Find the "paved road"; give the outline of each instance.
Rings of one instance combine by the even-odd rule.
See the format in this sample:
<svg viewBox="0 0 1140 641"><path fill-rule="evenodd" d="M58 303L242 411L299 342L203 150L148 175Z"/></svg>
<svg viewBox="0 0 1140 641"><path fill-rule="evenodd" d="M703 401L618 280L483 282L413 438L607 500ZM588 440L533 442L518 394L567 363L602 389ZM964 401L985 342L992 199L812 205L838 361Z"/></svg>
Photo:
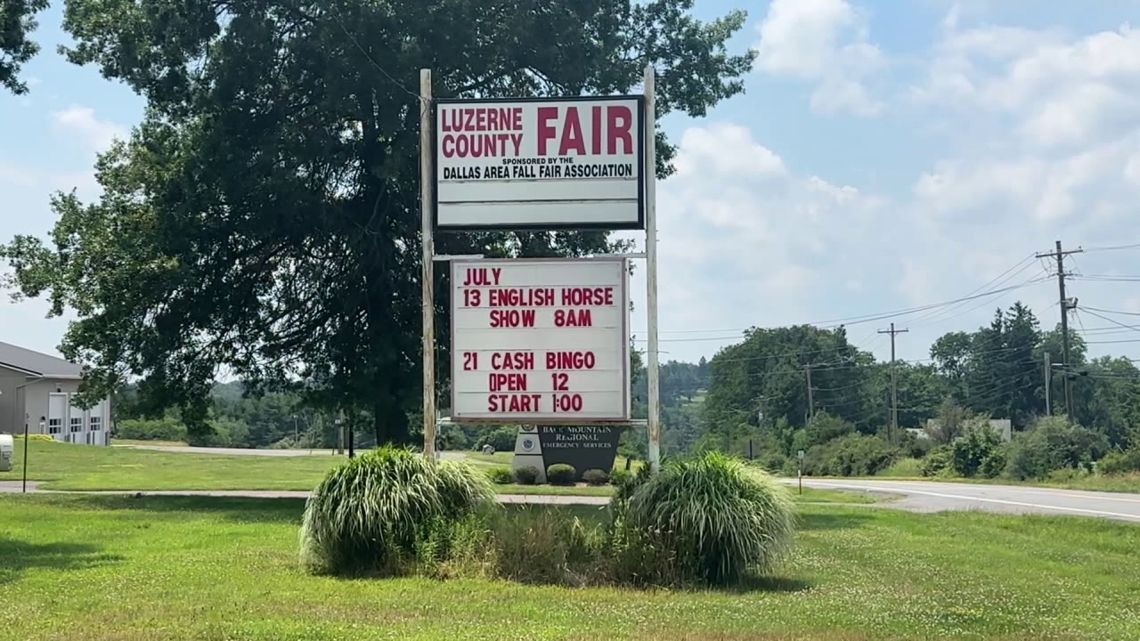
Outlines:
<svg viewBox="0 0 1140 641"><path fill-rule="evenodd" d="M920 512L935 512L949 510L976 510L1004 513L1062 514L1140 522L1140 494L1097 492L1018 486L916 481L866 480L818 480L804 478L805 486L824 489L855 490L887 495L903 495L900 499L882 503L881 506Z"/></svg>
<svg viewBox="0 0 1140 641"><path fill-rule="evenodd" d="M112 446L127 449L137 449L178 453L206 454L236 456L258 456L281 457L317 456L328 456L336 454L332 450L320 448L316 449L260 449L238 448L205 447L135 444L136 443ZM463 460L466 456L461 452L441 452L440 457L445 460ZM362 454L368 450L356 450L357 454Z"/></svg>
<svg viewBox="0 0 1140 641"><path fill-rule="evenodd" d="M182 491L174 490L142 491L120 490L75 492L40 489L38 482L28 481L28 493L45 494L84 494L107 495L131 495L138 494L156 496L198 496L221 497L272 498L298 498L303 499L309 496L309 491L226 490L190 490ZM555 495L533 495L501 494L496 496L501 503L524 504L570 505L590 505L605 506L609 501L608 497ZM0 493L21 493L22 487L21 481L0 481Z"/></svg>
<svg viewBox="0 0 1140 641"><path fill-rule="evenodd" d="M1104 518L1140 523L1140 494L1093 492L1030 487L918 481L804 479L804 485L814 488L859 491L897 498L874 506L918 512L935 512L951 510L976 510L1000 513L1024 513L1069 515ZM272 491L238 490L234 491L143 491L146 495L278 498L306 498L308 491ZM556 495L500 495L499 500L507 503L606 505L608 498ZM0 493L18 493L22 490L20 481L0 481ZM53 491L39 489L37 482L28 482L29 492L48 493ZM135 494L135 491L107 491L94 494ZM786 479L786 483L795 483L795 479Z"/></svg>

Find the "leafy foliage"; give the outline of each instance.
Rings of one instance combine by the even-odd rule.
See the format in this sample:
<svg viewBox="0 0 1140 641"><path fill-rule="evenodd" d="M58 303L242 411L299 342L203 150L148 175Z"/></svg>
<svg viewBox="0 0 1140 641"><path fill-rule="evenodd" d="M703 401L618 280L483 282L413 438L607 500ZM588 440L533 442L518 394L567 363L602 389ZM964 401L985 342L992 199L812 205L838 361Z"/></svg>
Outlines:
<svg viewBox="0 0 1140 641"><path fill-rule="evenodd" d="M19 73L23 64L31 60L39 51L39 47L29 36L38 27L34 16L48 7L48 0L0 0L0 86L17 95L27 93L27 84L19 79Z"/></svg>
<svg viewBox="0 0 1140 641"><path fill-rule="evenodd" d="M553 464L547 468L546 473L547 482L553 485L572 485L577 479L577 472L573 466L568 464Z"/></svg>
<svg viewBox="0 0 1140 641"><path fill-rule="evenodd" d="M448 462L433 464L410 451L388 446L351 460L332 470L315 489L306 504L301 531L301 555L303 564L312 572L339 574L379 573L392 574L403 572L406 562L415 559L417 542L430 538L432 528L459 520L493 502L493 492L484 475L467 466Z"/></svg>
<svg viewBox="0 0 1140 641"><path fill-rule="evenodd" d="M791 548L795 526L794 507L787 489L772 477L760 470L749 470L741 462L711 451L696 460L670 460L659 473L644 478L628 500L625 525L656 550L677 563L678 579L720 584L733 583L749 572L768 573Z"/></svg>
<svg viewBox="0 0 1140 641"><path fill-rule="evenodd" d="M536 484L540 475L540 471L538 468L531 466L523 466L513 470L513 472L515 481L521 485L532 485Z"/></svg>
<svg viewBox="0 0 1140 641"><path fill-rule="evenodd" d="M1123 474L1140 472L1140 448L1133 448L1125 451L1117 451L1111 452L1098 462L1098 470L1106 474Z"/></svg>
<svg viewBox="0 0 1140 641"><path fill-rule="evenodd" d="M513 483L515 479L515 475L510 468L504 467L492 467L487 470L487 475L491 482L498 485L504 485Z"/></svg>
<svg viewBox="0 0 1140 641"><path fill-rule="evenodd" d="M610 476L606 471L598 469L588 469L582 475L582 480L592 486L603 486L610 482Z"/></svg>
<svg viewBox="0 0 1140 641"><path fill-rule="evenodd" d="M991 478L1001 473L1005 465L1005 459L1002 449L1001 437L987 425L974 424L967 429L965 436L955 441L951 448L951 467L959 476L972 477L979 475Z"/></svg>
<svg viewBox="0 0 1140 641"><path fill-rule="evenodd" d="M811 448L806 452L804 463L804 473L811 475L836 476L869 476L887 468L898 457L898 450L892 446L883 438L858 434L851 434Z"/></svg>
<svg viewBox="0 0 1140 641"><path fill-rule="evenodd" d="M1109 446L1108 439L1103 435L1073 423L1063 416L1041 418L1031 430L1014 438L1011 444L1006 472L1012 478L1022 480L1046 478L1051 471L1085 467L1106 454Z"/></svg>

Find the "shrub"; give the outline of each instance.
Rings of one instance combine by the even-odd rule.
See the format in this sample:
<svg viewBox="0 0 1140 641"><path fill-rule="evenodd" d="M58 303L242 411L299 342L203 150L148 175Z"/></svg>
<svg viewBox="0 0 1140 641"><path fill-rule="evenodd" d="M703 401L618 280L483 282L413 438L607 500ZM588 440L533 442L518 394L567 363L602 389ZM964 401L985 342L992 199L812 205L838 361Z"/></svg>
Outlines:
<svg viewBox="0 0 1140 641"><path fill-rule="evenodd" d="M173 418L164 418L157 420L125 419L118 422L115 432L115 437L123 439L144 440L184 441L187 436L185 425Z"/></svg>
<svg viewBox="0 0 1140 641"><path fill-rule="evenodd" d="M1000 472L1002 465L988 461L998 452L1001 445L1001 437L993 430L987 426L971 425L963 437L955 440L951 448L951 461L950 465L954 472L963 477L973 477L982 472L983 468L995 476ZM1004 463L1004 456L1000 459Z"/></svg>
<svg viewBox="0 0 1140 641"><path fill-rule="evenodd" d="M877 476L886 477L893 477L902 478L923 476L922 469L923 465L923 461L917 458L912 458L908 457L898 459L887 468L879 472Z"/></svg>
<svg viewBox="0 0 1140 641"><path fill-rule="evenodd" d="M667 461L659 473L646 473L638 483L627 503L619 504L621 527L617 532L618 570L632 566L620 562L622 556L640 555L659 565L640 570L640 576L626 578L682 584L694 581L711 584L725 584L735 582L748 572L767 573L790 550L794 535L794 505L786 487L765 472L748 469L739 461L711 451L692 461Z"/></svg>
<svg viewBox="0 0 1140 641"><path fill-rule="evenodd" d="M1133 472L1140 472L1140 448L1134 448L1124 451L1115 451L1108 454L1099 461L1097 468L1100 473L1107 474L1125 474Z"/></svg>
<svg viewBox="0 0 1140 641"><path fill-rule="evenodd" d="M409 450L386 446L349 461L331 470L315 489L306 504L301 527L301 556L303 565L312 572L339 574L371 573L397 574L407 569L406 563L417 558L417 543L431 539L431 531L462 519L493 500L493 493L485 476L465 465L449 462L433 464Z"/></svg>
<svg viewBox="0 0 1140 641"><path fill-rule="evenodd" d="M481 450L483 446L489 444L497 451L505 451L509 452L514 450L518 429L514 427L499 427L483 436L482 438L476 441L476 450Z"/></svg>
<svg viewBox="0 0 1140 641"><path fill-rule="evenodd" d="M814 446L806 452L804 463L804 473L814 475L841 476L871 476L886 468L894 461L899 452L880 437L857 434L850 434L826 444Z"/></svg>
<svg viewBox="0 0 1140 641"><path fill-rule="evenodd" d="M1046 478L1051 471L1069 468L1077 468L1090 465L1092 461L1101 458L1108 450L1108 440L1104 435L1072 423L1066 417L1056 416L1039 419L1030 431L1021 434L1012 441L1009 449L1006 474L1017 480L1040 479Z"/></svg>
<svg viewBox="0 0 1140 641"><path fill-rule="evenodd" d="M627 484L632 481L634 474L632 471L621 469L614 469L610 475L610 483L615 487L620 487Z"/></svg>
<svg viewBox="0 0 1140 641"><path fill-rule="evenodd" d="M942 472L950 468L952 457L952 451L950 445L941 445L932 449L929 453L922 461L920 469L922 477L932 477L940 475Z"/></svg>
<svg viewBox="0 0 1140 641"><path fill-rule="evenodd" d="M527 583L578 585L605 581L600 552L605 546L605 537L600 525L588 526L577 518L564 511L543 506L527 506L502 512L493 524L496 573L501 578Z"/></svg>
<svg viewBox="0 0 1140 641"><path fill-rule="evenodd" d="M600 486L605 485L610 481L609 476L605 471L598 469L585 470L581 478L589 485L594 486Z"/></svg>
<svg viewBox="0 0 1140 641"><path fill-rule="evenodd" d="M511 469L504 467L492 467L487 469L486 473L490 481L497 485L506 485L514 482L515 476Z"/></svg>
<svg viewBox="0 0 1140 641"><path fill-rule="evenodd" d="M513 470L514 477L516 482L521 485L534 485L537 483L540 472L538 468L531 466L523 466Z"/></svg>
<svg viewBox="0 0 1140 641"><path fill-rule="evenodd" d="M59 442L50 435L44 434L39 434L29 433L28 438L29 441L53 442ZM14 439L23 439L23 434L14 435Z"/></svg>
<svg viewBox="0 0 1140 641"><path fill-rule="evenodd" d="M553 464L547 468L546 474L547 482L553 485L569 485L574 484L577 479L577 472L574 467L568 464Z"/></svg>

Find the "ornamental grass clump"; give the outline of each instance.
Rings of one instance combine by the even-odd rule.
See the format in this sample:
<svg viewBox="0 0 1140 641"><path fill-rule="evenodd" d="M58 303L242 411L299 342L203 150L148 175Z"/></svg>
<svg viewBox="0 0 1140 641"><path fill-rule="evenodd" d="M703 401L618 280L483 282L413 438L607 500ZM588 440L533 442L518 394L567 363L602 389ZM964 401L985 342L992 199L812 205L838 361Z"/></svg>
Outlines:
<svg viewBox="0 0 1140 641"><path fill-rule="evenodd" d="M432 528L449 527L493 502L493 490L486 476L465 465L451 462L432 463L409 450L387 446L351 460L330 471L309 497L304 513L300 537L302 564L312 573L344 574L403 574L416 557L417 543L432 539Z"/></svg>
<svg viewBox="0 0 1140 641"><path fill-rule="evenodd" d="M742 462L712 451L691 461L668 461L659 472L638 480L628 500L619 501L627 550L624 556L637 555L643 567L638 570L623 562L622 575L640 571L642 581L655 583L729 585L737 583L749 575L768 574L791 549L795 531L794 503L787 488L766 472L747 468ZM648 563L660 567L644 567Z"/></svg>

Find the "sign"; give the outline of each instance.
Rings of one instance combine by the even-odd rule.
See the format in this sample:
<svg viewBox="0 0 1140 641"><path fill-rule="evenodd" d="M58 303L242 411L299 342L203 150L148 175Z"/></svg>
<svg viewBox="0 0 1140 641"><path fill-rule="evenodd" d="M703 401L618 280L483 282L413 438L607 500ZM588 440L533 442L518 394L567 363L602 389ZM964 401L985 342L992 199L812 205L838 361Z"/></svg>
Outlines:
<svg viewBox="0 0 1140 641"><path fill-rule="evenodd" d="M610 473L613 468L622 428L609 425L575 426L553 426L545 425L538 428L544 464L547 468L552 465L562 463L571 465L576 471L579 479L586 470L597 469Z"/></svg>
<svg viewBox="0 0 1140 641"><path fill-rule="evenodd" d="M451 262L451 344L452 418L456 420L541 424L578 424L582 422L627 421L629 417L628 273L626 260L618 258L577 259L459 260Z"/></svg>
<svg viewBox="0 0 1140 641"><path fill-rule="evenodd" d="M610 473L613 468L621 434L621 427L612 425L570 426L544 426L520 426L512 462L512 468L533 467L540 471L539 481L545 483L545 470L551 465L562 463L572 465L579 479L586 470L597 469Z"/></svg>
<svg viewBox="0 0 1140 641"><path fill-rule="evenodd" d="M437 100L434 105L435 187L435 225L444 230L508 229L644 229L645 159L644 96L584 97L584 98L477 100Z"/></svg>

